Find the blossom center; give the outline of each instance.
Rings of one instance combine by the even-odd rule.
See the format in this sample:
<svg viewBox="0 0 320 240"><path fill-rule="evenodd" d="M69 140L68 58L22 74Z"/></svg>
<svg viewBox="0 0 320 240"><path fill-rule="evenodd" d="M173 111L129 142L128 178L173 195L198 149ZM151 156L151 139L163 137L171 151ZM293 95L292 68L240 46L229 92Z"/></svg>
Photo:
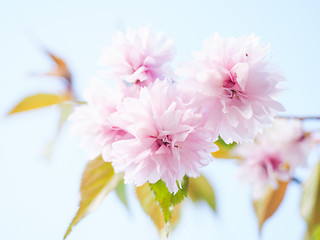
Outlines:
<svg viewBox="0 0 320 240"><path fill-rule="evenodd" d="M178 145L172 145L172 136L170 135L166 135L162 137L158 137L156 141L158 144L160 148L163 145L167 147L173 147L171 146L178 148Z"/></svg>
<svg viewBox="0 0 320 240"><path fill-rule="evenodd" d="M273 156L267 156L263 162L262 163L262 168L263 168L266 175L269 175L269 171L272 170L272 172L275 172L279 170L282 163L281 159L277 157Z"/></svg>
<svg viewBox="0 0 320 240"><path fill-rule="evenodd" d="M170 147L172 142L172 137L170 135L166 135L163 137L159 137L157 140L157 142L159 145L160 146L164 145Z"/></svg>
<svg viewBox="0 0 320 240"><path fill-rule="evenodd" d="M223 86L224 88L228 88L228 89L233 87L236 83L237 82L233 81L234 80L230 78L232 77L228 77L225 81L224 79Z"/></svg>
<svg viewBox="0 0 320 240"><path fill-rule="evenodd" d="M281 164L282 163L280 159L275 157L271 157L269 158L269 162L271 165L273 170L274 170L278 169Z"/></svg>
<svg viewBox="0 0 320 240"><path fill-rule="evenodd" d="M240 100L244 95L244 94L236 80L232 76L228 76L228 78L223 81L223 87L224 91L223 94L226 99L232 100L237 99L235 100Z"/></svg>

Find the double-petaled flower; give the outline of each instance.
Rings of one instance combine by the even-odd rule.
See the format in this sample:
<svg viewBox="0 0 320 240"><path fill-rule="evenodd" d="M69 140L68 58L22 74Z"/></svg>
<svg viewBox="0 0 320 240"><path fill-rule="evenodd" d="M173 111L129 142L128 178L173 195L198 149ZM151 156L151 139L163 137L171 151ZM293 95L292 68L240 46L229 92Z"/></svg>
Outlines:
<svg viewBox="0 0 320 240"><path fill-rule="evenodd" d="M202 51L194 53L195 59L191 65L181 68L178 73L187 76L187 82L181 82L183 88L190 95L194 96L192 103L195 107L199 107L207 120L208 127L215 130L218 129L221 138L227 143L248 141L253 140L256 135L272 123L273 118L278 112L283 110L283 106L274 99L279 92L278 82L285 80L283 76L272 68L269 62L264 60L268 51L268 47L259 44L259 39L253 35L246 37L222 39L217 33L204 42Z"/></svg>

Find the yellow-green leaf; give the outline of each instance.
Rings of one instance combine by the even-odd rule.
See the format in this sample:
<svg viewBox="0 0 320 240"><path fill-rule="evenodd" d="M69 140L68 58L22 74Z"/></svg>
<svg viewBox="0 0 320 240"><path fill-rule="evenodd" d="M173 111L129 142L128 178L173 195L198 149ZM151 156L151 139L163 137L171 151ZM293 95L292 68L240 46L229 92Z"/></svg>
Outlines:
<svg viewBox="0 0 320 240"><path fill-rule="evenodd" d="M199 176L201 177L195 178L189 178L188 187L188 195L194 203L195 202L202 201L206 201L213 211L215 212L216 210L215 196L214 191L212 187L206 178L202 175Z"/></svg>
<svg viewBox="0 0 320 240"><path fill-rule="evenodd" d="M139 187L136 187L136 193L139 201L143 209L148 216L150 216L153 222L157 228L159 232L159 233L163 234L165 230L165 223L163 215L161 210L155 198L155 196L149 184L147 183ZM180 213L180 204L178 204L174 206L173 215L171 223L171 227L177 223L179 219Z"/></svg>
<svg viewBox="0 0 320 240"><path fill-rule="evenodd" d="M213 151L212 156L216 158L233 159L238 157L234 155L231 150L236 146L236 143L234 142L230 144L226 144L220 136L219 138L215 143L219 148L220 149L216 152L214 152Z"/></svg>
<svg viewBox="0 0 320 240"><path fill-rule="evenodd" d="M278 185L279 184L277 189L272 189L271 187L267 187L266 190L265 194L262 198L258 200L253 202L255 211L257 216L259 225L259 227L260 231L262 227L266 220L272 216L278 208L283 199L284 196L287 188L288 182L286 181L278 181Z"/></svg>
<svg viewBox="0 0 320 240"><path fill-rule="evenodd" d="M319 224L316 226L315 227L312 233L312 238L310 239L315 240L319 240L320 238L320 224Z"/></svg>
<svg viewBox="0 0 320 240"><path fill-rule="evenodd" d="M313 169L310 176L309 177L303 185L302 197L301 198L300 209L302 217L304 218L308 225L307 235L312 236L312 235L316 228L320 223L320 161Z"/></svg>
<svg viewBox="0 0 320 240"><path fill-rule="evenodd" d="M66 238L76 224L88 214L96 209L108 193L115 189L118 184L123 177L123 175L116 175L110 163L105 162L102 157L98 157L88 163L82 176L82 180L81 184L80 191L81 198L78 211L77 211L76 215L72 221L65 234L64 239Z"/></svg>
<svg viewBox="0 0 320 240"><path fill-rule="evenodd" d="M155 196L155 198L162 211L165 223L170 225L173 215L173 210L174 206L180 203L187 195L188 178L189 177L185 176L182 181L181 186L178 191L174 194L170 192L169 191L167 187L165 182L161 180L157 181L156 183L150 184L152 190Z"/></svg>
<svg viewBox="0 0 320 240"><path fill-rule="evenodd" d="M21 112L35 109L45 107L56 104L60 103L66 100L69 100L69 96L65 95L49 94L44 93L42 94L38 94L30 96L25 98L16 105L8 114L13 114Z"/></svg>

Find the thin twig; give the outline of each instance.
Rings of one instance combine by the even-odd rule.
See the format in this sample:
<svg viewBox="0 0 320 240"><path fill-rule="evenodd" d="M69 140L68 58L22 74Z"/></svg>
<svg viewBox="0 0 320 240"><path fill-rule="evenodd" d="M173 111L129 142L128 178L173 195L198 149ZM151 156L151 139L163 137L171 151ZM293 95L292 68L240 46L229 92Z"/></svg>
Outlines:
<svg viewBox="0 0 320 240"><path fill-rule="evenodd" d="M320 116L277 116L277 118L293 119L302 120L300 121L309 120L320 120Z"/></svg>
<svg viewBox="0 0 320 240"><path fill-rule="evenodd" d="M291 181L297 184L302 184L301 180L295 177L292 177Z"/></svg>

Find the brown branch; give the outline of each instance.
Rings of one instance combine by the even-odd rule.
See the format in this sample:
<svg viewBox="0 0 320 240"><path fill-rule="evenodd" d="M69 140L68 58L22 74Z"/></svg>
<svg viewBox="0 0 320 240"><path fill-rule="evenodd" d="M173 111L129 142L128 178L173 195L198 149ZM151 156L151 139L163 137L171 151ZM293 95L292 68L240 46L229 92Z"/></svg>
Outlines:
<svg viewBox="0 0 320 240"><path fill-rule="evenodd" d="M295 119L303 121L308 120L320 120L320 116L277 116L277 118L291 119Z"/></svg>
<svg viewBox="0 0 320 240"><path fill-rule="evenodd" d="M292 177L291 180L293 182L300 185L302 184L302 181L299 179L295 177Z"/></svg>

